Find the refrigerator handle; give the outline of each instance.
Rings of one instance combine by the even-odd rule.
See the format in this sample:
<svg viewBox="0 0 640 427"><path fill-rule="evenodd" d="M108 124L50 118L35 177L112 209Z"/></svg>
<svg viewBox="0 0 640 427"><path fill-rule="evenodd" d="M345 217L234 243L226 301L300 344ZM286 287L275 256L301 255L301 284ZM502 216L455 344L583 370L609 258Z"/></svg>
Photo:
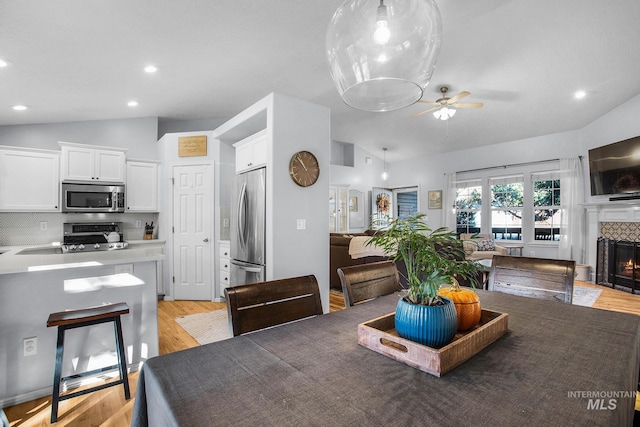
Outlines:
<svg viewBox="0 0 640 427"><path fill-rule="evenodd" d="M231 264L232 264L239 267L242 270L244 270L251 273L260 273L262 272L262 268L258 267L249 267L244 264L245 263L241 264L236 262L233 261L235 260L231 260Z"/></svg>
<svg viewBox="0 0 640 427"><path fill-rule="evenodd" d="M238 211L237 218L239 238L240 243L242 251L245 252L246 242L245 230L246 226L246 215L245 211L246 199L246 189L247 183L243 183L241 188L240 193L238 200Z"/></svg>

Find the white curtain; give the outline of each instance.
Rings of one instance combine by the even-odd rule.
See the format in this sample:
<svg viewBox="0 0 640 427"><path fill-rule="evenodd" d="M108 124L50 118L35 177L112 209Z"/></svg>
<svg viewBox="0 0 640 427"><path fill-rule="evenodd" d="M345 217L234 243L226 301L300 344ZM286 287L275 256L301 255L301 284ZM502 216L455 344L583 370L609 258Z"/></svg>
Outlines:
<svg viewBox="0 0 640 427"><path fill-rule="evenodd" d="M444 213L443 211L444 219L443 217L444 226L452 231L456 231L456 223L455 204L457 188L456 187L456 175L455 171L450 173L445 173L444 178L443 205Z"/></svg>
<svg viewBox="0 0 640 427"><path fill-rule="evenodd" d="M578 263L583 263L585 250L584 243L584 210L583 206L584 196L584 188L581 161L579 158L569 158L567 159L560 159L559 165L560 173L561 198L560 207L562 211L560 229L560 239L558 251L558 258L570 260L574 260Z"/></svg>

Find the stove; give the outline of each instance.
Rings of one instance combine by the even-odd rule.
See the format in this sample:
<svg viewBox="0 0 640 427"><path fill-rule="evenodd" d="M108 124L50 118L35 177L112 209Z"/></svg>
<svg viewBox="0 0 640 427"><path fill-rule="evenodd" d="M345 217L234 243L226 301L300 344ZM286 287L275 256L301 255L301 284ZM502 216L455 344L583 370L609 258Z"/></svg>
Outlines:
<svg viewBox="0 0 640 427"><path fill-rule="evenodd" d="M63 244L61 247L63 253L70 253L117 250L128 248L128 243L124 241L122 232L123 226L123 222L83 222L81 223L63 223Z"/></svg>

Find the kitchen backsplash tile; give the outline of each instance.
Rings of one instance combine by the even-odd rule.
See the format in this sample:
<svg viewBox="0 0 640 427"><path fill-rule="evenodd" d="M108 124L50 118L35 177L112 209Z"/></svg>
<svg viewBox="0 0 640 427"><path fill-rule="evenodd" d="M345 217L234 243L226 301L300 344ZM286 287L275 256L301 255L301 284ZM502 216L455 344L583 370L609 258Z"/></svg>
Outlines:
<svg viewBox="0 0 640 427"><path fill-rule="evenodd" d="M144 234L144 225L153 221L156 228L153 236L157 238L157 229L158 213L150 213L95 214L72 214L50 213L0 213L0 246L34 245L47 244L54 242L63 242L63 223L68 222L106 221L123 222L124 240L143 240ZM141 228L136 228L136 221L141 221Z"/></svg>

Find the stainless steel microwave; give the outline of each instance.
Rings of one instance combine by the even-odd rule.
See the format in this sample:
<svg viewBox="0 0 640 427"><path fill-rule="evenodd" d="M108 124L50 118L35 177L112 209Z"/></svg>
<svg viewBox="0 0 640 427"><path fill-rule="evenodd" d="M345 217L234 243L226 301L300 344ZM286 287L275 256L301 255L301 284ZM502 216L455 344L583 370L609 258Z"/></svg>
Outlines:
<svg viewBox="0 0 640 427"><path fill-rule="evenodd" d="M119 185L79 184L75 183L62 183L62 212L83 212L87 213L100 212L125 212L125 185Z"/></svg>

